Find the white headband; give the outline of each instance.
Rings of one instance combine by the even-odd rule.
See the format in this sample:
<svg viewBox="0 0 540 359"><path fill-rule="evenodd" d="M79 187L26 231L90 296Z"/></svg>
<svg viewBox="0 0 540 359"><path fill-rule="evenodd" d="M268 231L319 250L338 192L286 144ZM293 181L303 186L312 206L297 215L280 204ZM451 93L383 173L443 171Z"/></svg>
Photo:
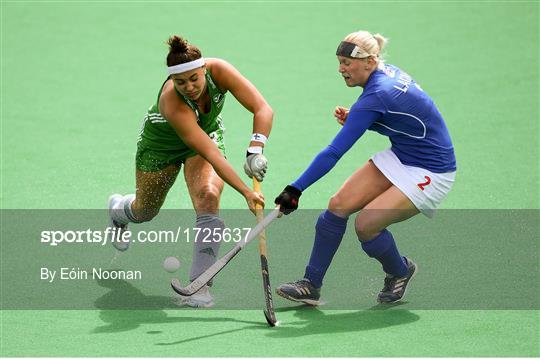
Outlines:
<svg viewBox="0 0 540 359"><path fill-rule="evenodd" d="M202 57L198 59L190 62L180 64L173 66L168 67L168 71L169 75L171 75L185 72L201 67L205 65L205 61Z"/></svg>

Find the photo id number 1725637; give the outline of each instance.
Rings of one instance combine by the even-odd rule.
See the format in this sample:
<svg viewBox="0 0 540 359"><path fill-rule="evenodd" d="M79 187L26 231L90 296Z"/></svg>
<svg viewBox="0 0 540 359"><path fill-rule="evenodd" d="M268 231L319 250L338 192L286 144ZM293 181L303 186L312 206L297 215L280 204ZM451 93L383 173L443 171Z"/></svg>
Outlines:
<svg viewBox="0 0 540 359"><path fill-rule="evenodd" d="M201 242L205 243L218 242L226 242L224 243L232 242L237 243L241 241L245 241L251 230L251 228L203 228L196 227L192 228L187 228L183 231L187 242Z"/></svg>

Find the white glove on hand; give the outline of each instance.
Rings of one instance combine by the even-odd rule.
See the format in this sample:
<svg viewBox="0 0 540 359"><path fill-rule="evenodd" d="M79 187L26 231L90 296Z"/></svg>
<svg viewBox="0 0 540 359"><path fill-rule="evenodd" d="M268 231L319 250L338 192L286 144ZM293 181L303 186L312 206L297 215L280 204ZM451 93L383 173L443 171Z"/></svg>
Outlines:
<svg viewBox="0 0 540 359"><path fill-rule="evenodd" d="M246 174L251 178L255 177L259 182L263 181L267 168L267 161L266 157L262 154L255 153L251 153L246 157L246 161L244 165L244 169Z"/></svg>

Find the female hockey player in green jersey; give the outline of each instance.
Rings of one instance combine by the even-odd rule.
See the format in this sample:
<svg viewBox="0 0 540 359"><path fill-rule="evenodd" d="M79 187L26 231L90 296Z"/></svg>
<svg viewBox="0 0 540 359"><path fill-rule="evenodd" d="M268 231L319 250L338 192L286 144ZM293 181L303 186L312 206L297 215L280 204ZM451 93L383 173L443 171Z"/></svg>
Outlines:
<svg viewBox="0 0 540 359"><path fill-rule="evenodd" d="M225 181L245 197L248 207L253 210L256 204L265 204L262 195L251 190L240 178L226 159L223 138L224 130L220 113L223 107L226 93L230 92L253 116L253 134L249 143L244 169L247 175L262 181L267 167L267 160L261 152L272 127L273 111L256 88L230 64L220 59L205 59L198 48L176 35L168 39L169 50L167 62L169 76L160 89L157 101L148 111L137 143L136 166L136 193L125 195L113 194L109 199L110 226L125 231L129 222L139 223L149 221L157 215L183 164L185 181L197 216L195 227L215 233L224 230L224 224L218 214L221 195ZM213 264L218 256L219 241L199 241L195 240L190 280L193 280ZM214 304L206 286L193 296L181 299L187 306L206 307ZM118 250L125 251L130 243L118 241L113 243Z"/></svg>

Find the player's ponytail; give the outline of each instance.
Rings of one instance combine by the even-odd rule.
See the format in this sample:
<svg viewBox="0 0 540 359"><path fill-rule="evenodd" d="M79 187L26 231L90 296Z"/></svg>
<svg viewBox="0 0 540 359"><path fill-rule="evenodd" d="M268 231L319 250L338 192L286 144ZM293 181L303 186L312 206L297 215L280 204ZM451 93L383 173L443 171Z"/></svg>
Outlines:
<svg viewBox="0 0 540 359"><path fill-rule="evenodd" d="M380 54L388 42L388 39L381 35L382 34L376 33L378 34L374 34L373 36L377 42L379 47L379 52Z"/></svg>
<svg viewBox="0 0 540 359"><path fill-rule="evenodd" d="M167 43L169 47L169 52L167 56L167 66L172 66L193 61L198 59L202 57L201 51L195 46L188 43L186 40L179 36L173 35L168 39Z"/></svg>
<svg viewBox="0 0 540 359"><path fill-rule="evenodd" d="M188 49L188 45L187 41L180 37L175 35L173 35L168 39L167 43L169 46L169 52L172 53L183 53L187 51Z"/></svg>
<svg viewBox="0 0 540 359"><path fill-rule="evenodd" d="M376 41L378 45L379 49L378 55L379 61L379 63L383 63L384 61L383 54L383 50L388 42L388 39L381 35L382 34L376 33L378 34L374 34L373 37Z"/></svg>

